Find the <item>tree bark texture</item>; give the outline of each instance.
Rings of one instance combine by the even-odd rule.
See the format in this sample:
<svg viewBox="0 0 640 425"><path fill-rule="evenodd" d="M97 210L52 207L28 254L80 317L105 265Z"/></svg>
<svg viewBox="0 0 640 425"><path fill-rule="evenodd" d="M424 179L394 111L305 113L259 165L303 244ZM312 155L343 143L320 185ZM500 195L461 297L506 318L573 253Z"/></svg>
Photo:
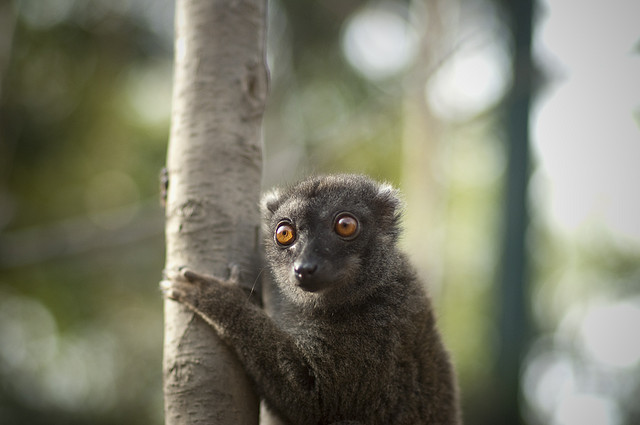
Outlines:
<svg viewBox="0 0 640 425"><path fill-rule="evenodd" d="M172 119L167 164L169 183L166 204L166 269L173 269L186 265L196 271L226 277L231 263L239 264L242 282L250 286L256 281L260 223L258 206L262 168L261 134L260 129L266 96L268 79L264 56L266 0L176 0L175 56ZM239 362L207 324L178 303L167 299L165 303L164 382L165 424L170 425L185 424L258 424L258 401Z"/></svg>

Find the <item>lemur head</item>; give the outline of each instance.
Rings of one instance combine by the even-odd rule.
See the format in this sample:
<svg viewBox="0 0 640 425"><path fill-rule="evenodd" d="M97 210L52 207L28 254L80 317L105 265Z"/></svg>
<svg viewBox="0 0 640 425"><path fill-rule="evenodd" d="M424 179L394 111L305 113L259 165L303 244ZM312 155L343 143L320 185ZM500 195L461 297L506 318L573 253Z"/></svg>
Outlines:
<svg viewBox="0 0 640 425"><path fill-rule="evenodd" d="M381 184L361 175L343 174L311 177L289 188L273 190L264 195L262 202L266 257L277 282L285 294L295 301L319 301L331 294L352 292L354 287L365 290L376 283L376 274L384 272L378 265L383 263L382 259L395 252L396 242L399 232L400 202L396 190L387 184Z"/></svg>

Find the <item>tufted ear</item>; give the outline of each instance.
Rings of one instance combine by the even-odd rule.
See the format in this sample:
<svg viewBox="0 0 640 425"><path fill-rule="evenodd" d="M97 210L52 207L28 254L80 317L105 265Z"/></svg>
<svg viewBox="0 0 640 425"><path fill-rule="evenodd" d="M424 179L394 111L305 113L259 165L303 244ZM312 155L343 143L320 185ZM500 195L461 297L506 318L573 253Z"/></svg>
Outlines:
<svg viewBox="0 0 640 425"><path fill-rule="evenodd" d="M378 187L378 191L376 195L376 203L382 216L387 224L394 230L397 230L400 218L402 214L403 204L401 200L399 191L388 183L380 183Z"/></svg>
<svg viewBox="0 0 640 425"><path fill-rule="evenodd" d="M281 189L275 188L268 191L262 196L260 204L262 214L264 218L268 218L272 216L280 205L281 201Z"/></svg>

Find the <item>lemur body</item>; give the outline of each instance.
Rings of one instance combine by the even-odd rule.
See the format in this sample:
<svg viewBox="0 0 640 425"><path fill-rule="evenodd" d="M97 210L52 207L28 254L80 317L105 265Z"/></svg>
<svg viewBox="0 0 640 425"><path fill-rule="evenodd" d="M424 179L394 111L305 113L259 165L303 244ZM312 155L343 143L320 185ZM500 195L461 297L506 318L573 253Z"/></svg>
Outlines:
<svg viewBox="0 0 640 425"><path fill-rule="evenodd" d="M310 178L288 189L272 191L265 196L262 204L265 236L265 256L278 292L278 305L271 317L247 300L246 293L233 283L237 275L235 268L229 281L185 270L169 274L162 287L168 296L186 304L212 325L235 351L268 407L285 423L292 425L346 423L410 425L460 425L457 391L452 366L437 329L430 301L407 258L397 247L400 204L395 190L358 175L329 175Z"/></svg>

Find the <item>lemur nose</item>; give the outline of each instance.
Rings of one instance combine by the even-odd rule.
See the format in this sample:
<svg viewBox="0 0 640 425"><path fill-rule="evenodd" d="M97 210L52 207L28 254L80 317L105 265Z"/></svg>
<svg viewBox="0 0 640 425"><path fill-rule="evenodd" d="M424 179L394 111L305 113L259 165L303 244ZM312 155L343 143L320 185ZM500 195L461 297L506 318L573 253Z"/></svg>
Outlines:
<svg viewBox="0 0 640 425"><path fill-rule="evenodd" d="M317 269L317 263L304 262L302 263L294 263L294 270L296 277L300 280L304 279L308 277L314 273Z"/></svg>

